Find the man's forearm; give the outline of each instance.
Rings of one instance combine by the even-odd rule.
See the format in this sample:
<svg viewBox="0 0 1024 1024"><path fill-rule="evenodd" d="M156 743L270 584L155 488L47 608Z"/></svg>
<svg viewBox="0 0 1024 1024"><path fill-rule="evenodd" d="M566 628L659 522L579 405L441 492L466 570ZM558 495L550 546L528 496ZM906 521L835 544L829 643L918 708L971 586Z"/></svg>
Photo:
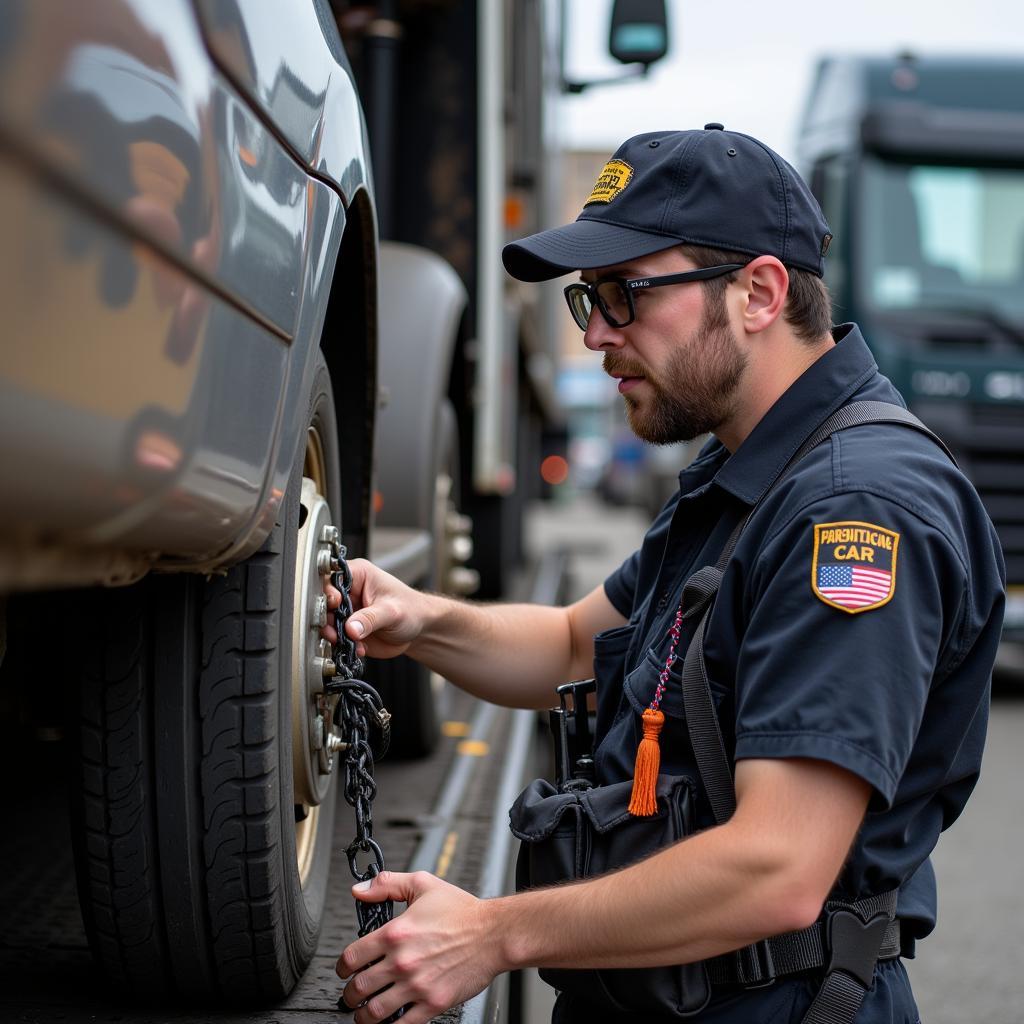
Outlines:
<svg viewBox="0 0 1024 1024"><path fill-rule="evenodd" d="M553 688L569 679L591 675L593 666L593 637L598 632L626 621L599 587L567 608L536 605L481 605L414 590L366 561L358 558L351 563L353 613L345 624L346 634L356 642L359 655L385 659L407 653L471 693L496 703L524 708L549 706L553 699ZM342 595L335 588L328 588L329 607L337 607ZM324 635L333 642L332 630Z"/></svg>
<svg viewBox="0 0 1024 1024"><path fill-rule="evenodd" d="M654 966L706 959L772 935L806 927L816 919L844 861L864 815L872 787L862 779L826 761L766 759L739 761L736 771L737 810L726 824L704 831L626 869L589 881L491 901L486 909L509 966L592 967Z"/></svg>
<svg viewBox="0 0 1024 1024"><path fill-rule="evenodd" d="M434 595L423 595L425 602L423 633L410 645L409 654L460 687L480 698L507 706L544 708L554 701L554 687L571 678L576 664L569 610L535 605L482 605Z"/></svg>
<svg viewBox="0 0 1024 1024"><path fill-rule="evenodd" d="M744 946L763 937L804 926L809 911L804 893L798 899L789 892L784 865L743 842L727 824L700 834L627 869L584 882L548 888L488 901L494 934L501 937L504 959L510 969L528 966L573 968L638 967L693 962Z"/></svg>

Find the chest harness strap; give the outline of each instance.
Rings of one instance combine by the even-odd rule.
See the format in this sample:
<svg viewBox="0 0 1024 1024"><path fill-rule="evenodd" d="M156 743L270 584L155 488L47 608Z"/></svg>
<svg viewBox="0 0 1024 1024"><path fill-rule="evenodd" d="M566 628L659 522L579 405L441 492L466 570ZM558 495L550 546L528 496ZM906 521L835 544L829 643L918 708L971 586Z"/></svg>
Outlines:
<svg viewBox="0 0 1024 1024"><path fill-rule="evenodd" d="M760 987L784 975L825 967L824 981L801 1024L852 1024L872 981L876 961L900 956L900 922L896 919L897 889L853 902L829 899L819 920L806 929L771 937L706 962L711 983ZM945 444L910 412L899 406L881 402L859 402L844 406L829 417L807 439L766 490L759 502L735 528L715 565L702 568L688 578L682 594L683 620L701 616L685 656L682 677L685 717L700 776L718 825L732 817L736 804L733 777L710 690L704 655L704 638L710 612L728 562L746 524L763 499L806 454L837 431L864 424L893 423L913 428L929 436L956 463Z"/></svg>

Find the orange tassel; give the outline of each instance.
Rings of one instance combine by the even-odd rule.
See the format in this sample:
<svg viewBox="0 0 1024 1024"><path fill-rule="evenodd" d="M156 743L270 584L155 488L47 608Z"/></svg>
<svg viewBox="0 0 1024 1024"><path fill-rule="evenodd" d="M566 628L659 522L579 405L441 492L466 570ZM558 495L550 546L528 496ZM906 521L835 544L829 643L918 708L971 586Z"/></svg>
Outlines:
<svg viewBox="0 0 1024 1024"><path fill-rule="evenodd" d="M628 810L633 816L653 816L657 810L656 788L660 767L660 758L659 735L664 723L664 714L658 709L648 708L642 713L643 737L638 748L635 766L633 790Z"/></svg>

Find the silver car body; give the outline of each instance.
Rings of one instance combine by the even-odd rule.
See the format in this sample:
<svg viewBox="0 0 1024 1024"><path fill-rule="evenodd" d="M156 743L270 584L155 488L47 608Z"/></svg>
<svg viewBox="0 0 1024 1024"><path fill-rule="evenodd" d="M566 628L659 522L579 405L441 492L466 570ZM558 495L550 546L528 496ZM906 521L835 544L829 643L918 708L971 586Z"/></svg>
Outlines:
<svg viewBox="0 0 1024 1024"><path fill-rule="evenodd" d="M342 236L356 206L375 253L366 135L352 76L325 0L281 4L265 0L103 0L75 5L49 0L11 0L0 11L0 304L0 589L131 580L153 567L214 571L255 551L271 527L298 449L304 397L322 332ZM368 336L325 339L324 346L373 346ZM372 254L359 271L373 277Z"/></svg>

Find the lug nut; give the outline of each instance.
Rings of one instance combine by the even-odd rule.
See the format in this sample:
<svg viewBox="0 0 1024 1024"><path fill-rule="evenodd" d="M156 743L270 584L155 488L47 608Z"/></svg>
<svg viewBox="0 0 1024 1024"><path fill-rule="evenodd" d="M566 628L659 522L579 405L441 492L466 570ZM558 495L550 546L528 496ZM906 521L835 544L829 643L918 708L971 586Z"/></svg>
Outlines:
<svg viewBox="0 0 1024 1024"><path fill-rule="evenodd" d="M463 514L452 508L447 514L445 523L447 531L451 533L470 534L472 530L472 518Z"/></svg>
<svg viewBox="0 0 1024 1024"><path fill-rule="evenodd" d="M336 734L332 732L327 735L327 749L330 754L346 751L349 745Z"/></svg>
<svg viewBox="0 0 1024 1024"><path fill-rule="evenodd" d="M320 548L317 557L317 568L319 575L324 576L328 575L340 567L339 563L333 556L332 551L328 548Z"/></svg>
<svg viewBox="0 0 1024 1024"><path fill-rule="evenodd" d="M340 534L338 530L335 526L326 523L322 528L320 536L320 542L335 545L340 542Z"/></svg>
<svg viewBox="0 0 1024 1024"><path fill-rule="evenodd" d="M317 676L322 679L333 679L338 673L338 666L334 664L334 658L328 657L313 657L313 678L309 680L309 690L313 693L322 693L325 691L314 682Z"/></svg>
<svg viewBox="0 0 1024 1024"><path fill-rule="evenodd" d="M337 664L330 658L314 658L314 669L318 671L322 678L333 678L337 673Z"/></svg>
<svg viewBox="0 0 1024 1024"><path fill-rule="evenodd" d="M448 592L465 596L473 593L480 587L480 577L478 571L462 566L455 566L450 569L447 575Z"/></svg>
<svg viewBox="0 0 1024 1024"><path fill-rule="evenodd" d="M459 534L452 537L450 541L449 548L450 554L452 559L457 562L465 562L472 556L473 550L473 543L469 536Z"/></svg>

